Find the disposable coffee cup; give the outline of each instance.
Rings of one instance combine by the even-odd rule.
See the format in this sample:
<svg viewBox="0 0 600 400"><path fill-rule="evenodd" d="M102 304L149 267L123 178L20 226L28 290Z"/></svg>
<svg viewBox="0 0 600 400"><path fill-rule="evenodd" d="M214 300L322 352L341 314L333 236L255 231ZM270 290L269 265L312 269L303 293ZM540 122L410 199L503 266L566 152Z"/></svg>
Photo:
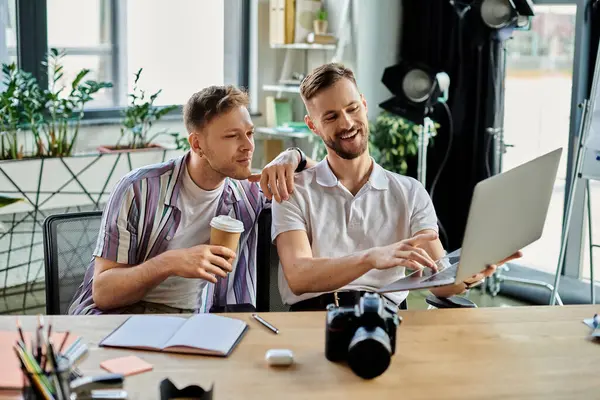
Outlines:
<svg viewBox="0 0 600 400"><path fill-rule="evenodd" d="M244 226L242 222L229 216L222 215L213 218L210 223L211 229L210 244L223 246L228 248L235 252L236 252L240 236L244 230Z"/></svg>

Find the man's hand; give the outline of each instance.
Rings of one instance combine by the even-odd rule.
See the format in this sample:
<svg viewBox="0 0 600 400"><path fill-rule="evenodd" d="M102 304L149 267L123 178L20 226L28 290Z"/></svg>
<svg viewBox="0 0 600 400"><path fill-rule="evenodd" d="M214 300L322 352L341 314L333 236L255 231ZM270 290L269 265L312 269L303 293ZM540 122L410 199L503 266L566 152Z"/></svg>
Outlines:
<svg viewBox="0 0 600 400"><path fill-rule="evenodd" d="M464 280L463 282L456 284L444 286L429 290L435 295L439 297L450 297L456 295L465 293L467 289L467 286L472 285L484 279L493 275L498 266L515 259L522 257L522 252L519 251L497 263L489 266L478 274L475 275L470 278Z"/></svg>
<svg viewBox="0 0 600 400"><path fill-rule="evenodd" d="M505 263L518 258L522 257L522 251L517 252L495 264L490 265L484 270L470 278L464 280L463 282L468 285L471 285L475 283L493 275L497 268Z"/></svg>
<svg viewBox="0 0 600 400"><path fill-rule="evenodd" d="M274 197L277 202L288 200L289 196L293 191L294 187L294 173L301 160L299 152L295 148L281 153L275 159L265 166L261 173L252 175L247 179L251 182L259 182L264 195L270 200Z"/></svg>
<svg viewBox="0 0 600 400"><path fill-rule="evenodd" d="M373 268L382 270L399 266L403 266L415 270L420 270L425 267L437 270L436 264L426 251L419 247L426 243L437 239L438 235L432 232L428 233L419 234L411 238L383 247L377 247L370 250L367 256L368 261Z"/></svg>
<svg viewBox="0 0 600 400"><path fill-rule="evenodd" d="M231 261L237 256L234 252L228 248L222 246L210 245L199 245L190 248L173 250L176 254L178 261L174 266L172 273L180 277L202 279L213 283L217 283L216 275L225 279L228 273L232 271Z"/></svg>

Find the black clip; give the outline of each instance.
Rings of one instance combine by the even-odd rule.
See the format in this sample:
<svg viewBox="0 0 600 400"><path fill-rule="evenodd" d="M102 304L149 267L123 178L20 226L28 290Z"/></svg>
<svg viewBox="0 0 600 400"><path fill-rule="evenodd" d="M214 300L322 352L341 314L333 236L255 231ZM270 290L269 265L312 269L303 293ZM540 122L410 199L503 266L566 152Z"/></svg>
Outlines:
<svg viewBox="0 0 600 400"><path fill-rule="evenodd" d="M162 381L160 385L161 400L166 400L182 398L190 399L205 400L212 400L213 396L213 386L207 391L200 387L196 385L191 385L186 387L182 389L178 389L168 378Z"/></svg>

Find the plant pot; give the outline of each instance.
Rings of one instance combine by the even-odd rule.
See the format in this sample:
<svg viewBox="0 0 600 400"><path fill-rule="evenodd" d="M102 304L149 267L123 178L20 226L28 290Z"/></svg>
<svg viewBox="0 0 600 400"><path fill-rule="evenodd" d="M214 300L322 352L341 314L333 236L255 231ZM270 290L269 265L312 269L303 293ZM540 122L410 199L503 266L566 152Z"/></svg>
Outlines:
<svg viewBox="0 0 600 400"><path fill-rule="evenodd" d="M121 153L130 152L146 151L159 150L165 150L166 148L160 145L156 144L150 144L149 146L142 148L135 148L133 149L128 146L101 146L96 149L103 154Z"/></svg>
<svg viewBox="0 0 600 400"><path fill-rule="evenodd" d="M328 25L328 21L326 20L314 20L313 23L314 34L325 34L327 33Z"/></svg>
<svg viewBox="0 0 600 400"><path fill-rule="evenodd" d="M24 199L0 208L0 288L20 285L27 282L44 281L44 260L42 228L44 219L52 214L68 212L101 210L107 201L111 191L119 180L133 169L166 161L184 154L183 150L174 150L153 148L142 151L135 151L106 154L80 154L62 158L31 158L20 160L0 160L0 196ZM62 239L72 241L75 250L77 244L76 231ZM84 240L96 240L93 236Z"/></svg>

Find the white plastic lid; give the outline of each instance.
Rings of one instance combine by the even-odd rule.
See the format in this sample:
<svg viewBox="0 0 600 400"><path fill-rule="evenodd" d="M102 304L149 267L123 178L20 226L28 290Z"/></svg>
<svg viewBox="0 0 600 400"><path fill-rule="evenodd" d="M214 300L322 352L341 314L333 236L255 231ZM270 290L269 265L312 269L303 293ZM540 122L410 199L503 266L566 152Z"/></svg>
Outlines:
<svg viewBox="0 0 600 400"><path fill-rule="evenodd" d="M221 215L213 218L210 223L210 226L223 231L227 232L236 233L240 233L244 231L244 226L242 222L229 216L225 215Z"/></svg>

